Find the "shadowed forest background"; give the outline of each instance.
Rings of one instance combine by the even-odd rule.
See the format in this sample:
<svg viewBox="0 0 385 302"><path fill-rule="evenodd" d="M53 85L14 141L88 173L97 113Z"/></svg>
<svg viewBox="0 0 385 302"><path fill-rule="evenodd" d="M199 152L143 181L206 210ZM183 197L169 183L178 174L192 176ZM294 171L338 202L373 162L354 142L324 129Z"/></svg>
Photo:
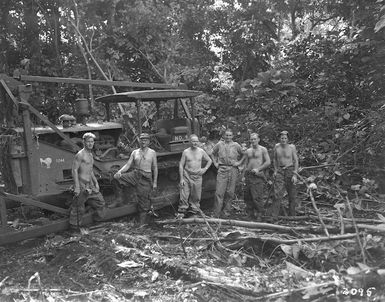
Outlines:
<svg viewBox="0 0 385 302"><path fill-rule="evenodd" d="M300 154L301 166L326 165L327 169L316 173L315 178L327 178L348 187L358 185L365 190L378 189L380 193L385 193L384 174L384 88L385 47L383 1L344 0L332 1L309 0L261 1L214 1L204 0L170 1L123 1L115 0L79 1L10 0L1 2L0 33L0 73L18 74L167 83L185 83L189 89L201 90L205 93L198 106L198 115L204 127L204 134L219 133L225 127L234 128L238 142L246 141L248 132L253 131L260 133L263 145L271 149L277 139L276 132L287 129ZM63 112L70 111L71 102L81 95L92 100L104 93L114 92L91 86L87 88L63 84L34 84L33 105L55 122ZM2 120L8 111L6 107L1 113ZM94 106L94 115L101 113Z"/></svg>

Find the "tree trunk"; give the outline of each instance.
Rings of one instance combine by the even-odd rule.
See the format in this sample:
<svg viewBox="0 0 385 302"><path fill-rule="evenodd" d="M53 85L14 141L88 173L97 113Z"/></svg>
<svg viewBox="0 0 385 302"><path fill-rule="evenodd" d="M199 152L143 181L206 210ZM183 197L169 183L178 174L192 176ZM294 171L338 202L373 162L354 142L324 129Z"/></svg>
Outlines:
<svg viewBox="0 0 385 302"><path fill-rule="evenodd" d="M52 3L52 24L54 28L53 29L53 35L52 39L54 44L57 63L60 70L60 74L62 74L62 70L61 55L60 51L61 45L61 40L60 19L60 13L56 1Z"/></svg>
<svg viewBox="0 0 385 302"><path fill-rule="evenodd" d="M41 68L41 50L39 36L39 26L38 22L39 22L37 14L38 10L38 6L34 0L23 0L24 8L25 35L26 43L25 45L27 45L29 50L29 54L28 55L30 59L30 72L33 74L40 74Z"/></svg>
<svg viewBox="0 0 385 302"><path fill-rule="evenodd" d="M7 73L8 69L8 60L9 44L7 39L8 27L9 17L8 19L10 7L10 1L2 1L0 5L0 73Z"/></svg>

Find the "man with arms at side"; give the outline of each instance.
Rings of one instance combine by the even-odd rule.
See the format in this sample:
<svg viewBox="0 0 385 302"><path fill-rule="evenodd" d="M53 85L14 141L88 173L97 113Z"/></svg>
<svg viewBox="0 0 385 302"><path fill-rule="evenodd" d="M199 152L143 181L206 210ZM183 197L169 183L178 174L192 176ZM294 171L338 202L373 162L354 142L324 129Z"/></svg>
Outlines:
<svg viewBox="0 0 385 302"><path fill-rule="evenodd" d="M271 161L267 149L259 144L260 139L258 133L251 133L250 136L251 147L247 149L242 159L239 164L242 164L245 160L245 179L244 198L246 206L246 211L250 218L256 218L256 221L261 221L261 217L264 213L264 203L263 205L264 187L266 178L264 172L265 169L270 166ZM255 210L257 214L255 217Z"/></svg>
<svg viewBox="0 0 385 302"><path fill-rule="evenodd" d="M280 208L285 191L286 190L288 194L289 206L289 215L295 216L297 203L296 197L297 197L296 189L297 175L299 165L297 151L295 145L288 143L288 132L283 130L280 134L280 142L275 145L273 159L275 181L274 182L274 200L272 206L272 217L275 221L279 214Z"/></svg>
<svg viewBox="0 0 385 302"><path fill-rule="evenodd" d="M212 156L214 165L218 168L216 188L213 216L217 217L223 216L230 217L231 203L234 198L234 195L238 173L239 160L243 155L242 149L240 145L233 141L233 130L227 129L224 134L224 140L219 141L213 148Z"/></svg>
<svg viewBox="0 0 385 302"><path fill-rule="evenodd" d="M148 213L151 208L150 193L157 188L158 170L156 152L152 149L148 147L150 142L150 136L146 133L142 133L140 136L140 147L132 152L128 161L122 168L118 170L114 176L114 187L117 193L118 199L118 204L123 202L123 186L132 186L135 190L138 201L139 223L143 224L147 223ZM132 170L126 173L131 168Z"/></svg>
<svg viewBox="0 0 385 302"><path fill-rule="evenodd" d="M196 134L192 134L190 137L191 147L184 150L179 164L180 184L180 201L178 211L178 217L184 217L188 209L194 216L200 212L200 204L202 188L202 175L207 171L213 161L204 150L199 147L199 140ZM202 164L203 159L207 162L203 169Z"/></svg>
<svg viewBox="0 0 385 302"><path fill-rule="evenodd" d="M103 197L99 190L98 182L94 174L93 169L94 161L92 151L94 145L95 135L92 133L85 133L83 136L83 140L84 148L79 151L76 155L72 167L72 174L74 182L74 192L75 198L70 210L70 226L78 226L82 225L82 217L85 212L85 205L86 203L92 207L95 211L94 216L94 221L99 221L103 219L105 215L105 202Z"/></svg>

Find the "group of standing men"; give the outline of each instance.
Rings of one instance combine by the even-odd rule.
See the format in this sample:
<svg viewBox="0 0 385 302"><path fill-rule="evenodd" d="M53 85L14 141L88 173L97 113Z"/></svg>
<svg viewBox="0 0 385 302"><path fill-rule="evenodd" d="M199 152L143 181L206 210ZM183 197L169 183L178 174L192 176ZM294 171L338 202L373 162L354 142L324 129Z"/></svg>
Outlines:
<svg viewBox="0 0 385 302"><path fill-rule="evenodd" d="M250 138L251 147L245 150L237 143L233 141L233 132L229 129L224 132L224 137L213 148L209 155L199 147L199 141L197 135L191 135L191 142L192 146L183 152L179 167L181 192L178 216L184 217L188 210L194 214L198 214L202 187L202 176L213 163L217 169L217 177L215 197L213 212L213 217L230 217L231 205L234 198L236 185L239 178L239 167L244 165L243 176L245 180L244 197L247 212L250 218L260 221L265 213L264 190L267 179L265 171L271 164L270 156L266 148L259 145L260 139L258 133L251 133ZM277 220L285 190L288 194L289 204L289 215L295 216L297 203L295 185L297 181L298 161L297 151L294 145L288 143L288 132L283 130L280 134L280 142L275 145L273 152L273 164L274 170L273 181L274 197L270 212L272 220ZM202 160L206 160L206 166L202 168Z"/></svg>
<svg viewBox="0 0 385 302"><path fill-rule="evenodd" d="M259 222L265 213L264 196L264 189L267 179L264 171L270 166L271 162L267 149L259 144L260 139L258 133L251 133L250 138L251 146L245 150L237 143L233 141L233 131L229 129L224 132L224 137L208 153L201 147L198 136L194 134L190 136L191 146L183 151L179 166L180 186L180 200L177 217L185 217L188 211L194 215L200 213L200 202L202 190L202 178L213 162L217 170L217 176L215 198L213 213L214 217L230 217L231 205L234 198L236 185L239 178L239 167L244 166L242 171L245 182L244 197L248 215ZM140 147L132 152L126 164L115 173L113 183L116 195L114 204L123 204L123 190L124 186L131 186L135 188L138 202L139 222L143 224L147 222L148 213L151 209L150 192L157 188L158 173L156 152L149 147L150 136L143 132L140 136ZM86 201L94 210L96 220L102 220L105 215L105 202L102 195L99 191L99 186L93 171L93 159L92 152L95 136L91 133L86 133L83 137L84 148L76 154L72 170L74 181L74 193L76 201L70 212L70 225L81 225L81 218L85 211ZM273 152L274 177L273 184L275 192L271 209L271 216L273 220L277 218L285 191L288 193L290 215L295 215L296 207L296 191L295 184L297 180L298 158L295 146L288 143L288 132L283 130L280 134L280 142L275 145ZM201 166L205 161L205 167Z"/></svg>

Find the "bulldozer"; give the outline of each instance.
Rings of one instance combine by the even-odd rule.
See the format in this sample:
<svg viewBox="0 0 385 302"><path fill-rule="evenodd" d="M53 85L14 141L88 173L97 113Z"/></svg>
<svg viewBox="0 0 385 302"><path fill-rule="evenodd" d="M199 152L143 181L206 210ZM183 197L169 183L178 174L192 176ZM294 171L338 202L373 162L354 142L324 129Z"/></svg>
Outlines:
<svg viewBox="0 0 385 302"><path fill-rule="evenodd" d="M132 151L138 147L139 135L143 132L149 133L151 138L150 147L156 151L159 171L158 189L151 199L154 210L177 204L179 200L179 179L178 166L182 151L189 147L189 135L194 134L201 135L201 124L195 113L194 99L203 93L170 85L153 83L138 83L123 81L107 81L69 78L56 78L36 76L23 76L18 80L0 74L0 101L9 101L12 105L13 111L21 115L21 126L17 126L6 116L5 126L1 127L0 138L0 170L2 182L0 189L0 245L14 242L63 230L69 227L69 206L73 181L71 170L74 156L82 147L82 137L84 133L91 132L96 136L94 148L94 172L107 203L113 203L114 197L112 182L114 173L126 163ZM63 114L59 119L59 123L55 123L42 114L28 102L32 89L30 82L68 83L80 85L100 85L129 87L129 91L100 96L94 102L104 108L104 117L97 120L90 120L89 101L85 98L76 99L74 114ZM22 231L16 231L9 227L7 210L18 204L28 205L58 214L59 218L43 226L34 226ZM135 194L126 191L126 200L120 207L107 210L106 219L110 219L125 216L136 212ZM202 194L202 200L213 198L215 189L215 169L211 168L204 176ZM92 214L87 214L84 221L88 223L92 222ZM116 118L117 109L123 113L120 119Z"/></svg>

